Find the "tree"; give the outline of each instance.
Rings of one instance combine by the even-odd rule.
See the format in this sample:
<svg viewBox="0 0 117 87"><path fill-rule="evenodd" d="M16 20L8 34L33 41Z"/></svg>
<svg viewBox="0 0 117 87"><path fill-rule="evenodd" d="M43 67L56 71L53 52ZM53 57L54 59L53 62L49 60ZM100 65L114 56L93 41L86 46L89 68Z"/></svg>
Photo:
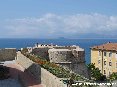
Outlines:
<svg viewBox="0 0 117 87"><path fill-rule="evenodd" d="M113 72L109 77L110 80L117 80L117 72Z"/></svg>
<svg viewBox="0 0 117 87"><path fill-rule="evenodd" d="M28 52L28 49L26 48L22 48L24 49L20 52L24 53Z"/></svg>
<svg viewBox="0 0 117 87"><path fill-rule="evenodd" d="M99 68L96 68L94 63L91 63L87 65L88 68L90 72L91 78L93 78L95 80L104 80L105 78L103 74L101 73L100 72Z"/></svg>

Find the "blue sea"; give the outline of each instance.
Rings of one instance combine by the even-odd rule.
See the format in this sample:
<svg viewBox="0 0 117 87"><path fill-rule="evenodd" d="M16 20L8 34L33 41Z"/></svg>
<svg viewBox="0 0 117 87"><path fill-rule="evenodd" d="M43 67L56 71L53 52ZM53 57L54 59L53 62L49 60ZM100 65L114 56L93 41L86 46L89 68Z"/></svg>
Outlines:
<svg viewBox="0 0 117 87"><path fill-rule="evenodd" d="M85 49L85 59L87 64L90 63L90 47L97 45L98 45L109 42L117 42L117 39L0 39L0 48L15 48L19 49L25 47L29 47L34 46L35 43L45 44L49 44L54 43L52 44L63 45L61 46L66 45L64 46L73 45L78 45L83 48Z"/></svg>

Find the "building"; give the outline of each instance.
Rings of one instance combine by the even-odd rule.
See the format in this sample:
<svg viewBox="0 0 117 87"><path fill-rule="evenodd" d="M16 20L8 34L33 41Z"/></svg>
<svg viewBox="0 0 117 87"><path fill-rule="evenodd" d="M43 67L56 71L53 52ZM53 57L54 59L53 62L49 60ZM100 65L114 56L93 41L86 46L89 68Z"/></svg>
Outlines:
<svg viewBox="0 0 117 87"><path fill-rule="evenodd" d="M83 49L78 46L72 45L74 46L59 46L51 44L37 44L32 48L32 52L31 53L40 57L41 58L43 58L50 61L51 62L57 63L56 64L61 66L66 69L72 71L70 72L74 72L84 76L88 78L89 78L88 73L87 66L86 68L85 61L85 53L84 49ZM30 48L29 50L31 51Z"/></svg>
<svg viewBox="0 0 117 87"><path fill-rule="evenodd" d="M100 69L102 74L107 76L107 77L114 72L117 72L117 43L112 43L108 42L108 43L97 46L95 46L91 47L91 63L95 63L96 64L94 65Z"/></svg>

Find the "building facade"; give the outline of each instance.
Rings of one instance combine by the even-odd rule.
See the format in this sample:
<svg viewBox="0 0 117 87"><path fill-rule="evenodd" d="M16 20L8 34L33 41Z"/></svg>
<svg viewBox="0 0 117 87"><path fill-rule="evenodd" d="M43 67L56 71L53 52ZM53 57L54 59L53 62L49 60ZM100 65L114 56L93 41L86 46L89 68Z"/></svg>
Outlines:
<svg viewBox="0 0 117 87"><path fill-rule="evenodd" d="M112 43L108 42L108 43L97 46L91 47L91 63L94 63L96 68L97 67L98 67L102 74L108 77L108 76L114 72L117 72L117 43Z"/></svg>

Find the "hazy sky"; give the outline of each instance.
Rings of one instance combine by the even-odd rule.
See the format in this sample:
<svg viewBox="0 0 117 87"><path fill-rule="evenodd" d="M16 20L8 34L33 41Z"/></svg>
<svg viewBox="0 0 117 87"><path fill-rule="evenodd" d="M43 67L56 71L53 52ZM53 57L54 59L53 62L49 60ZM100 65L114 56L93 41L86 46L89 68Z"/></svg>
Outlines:
<svg viewBox="0 0 117 87"><path fill-rule="evenodd" d="M55 38L59 37L74 38L117 38L117 0L0 0L0 38Z"/></svg>

